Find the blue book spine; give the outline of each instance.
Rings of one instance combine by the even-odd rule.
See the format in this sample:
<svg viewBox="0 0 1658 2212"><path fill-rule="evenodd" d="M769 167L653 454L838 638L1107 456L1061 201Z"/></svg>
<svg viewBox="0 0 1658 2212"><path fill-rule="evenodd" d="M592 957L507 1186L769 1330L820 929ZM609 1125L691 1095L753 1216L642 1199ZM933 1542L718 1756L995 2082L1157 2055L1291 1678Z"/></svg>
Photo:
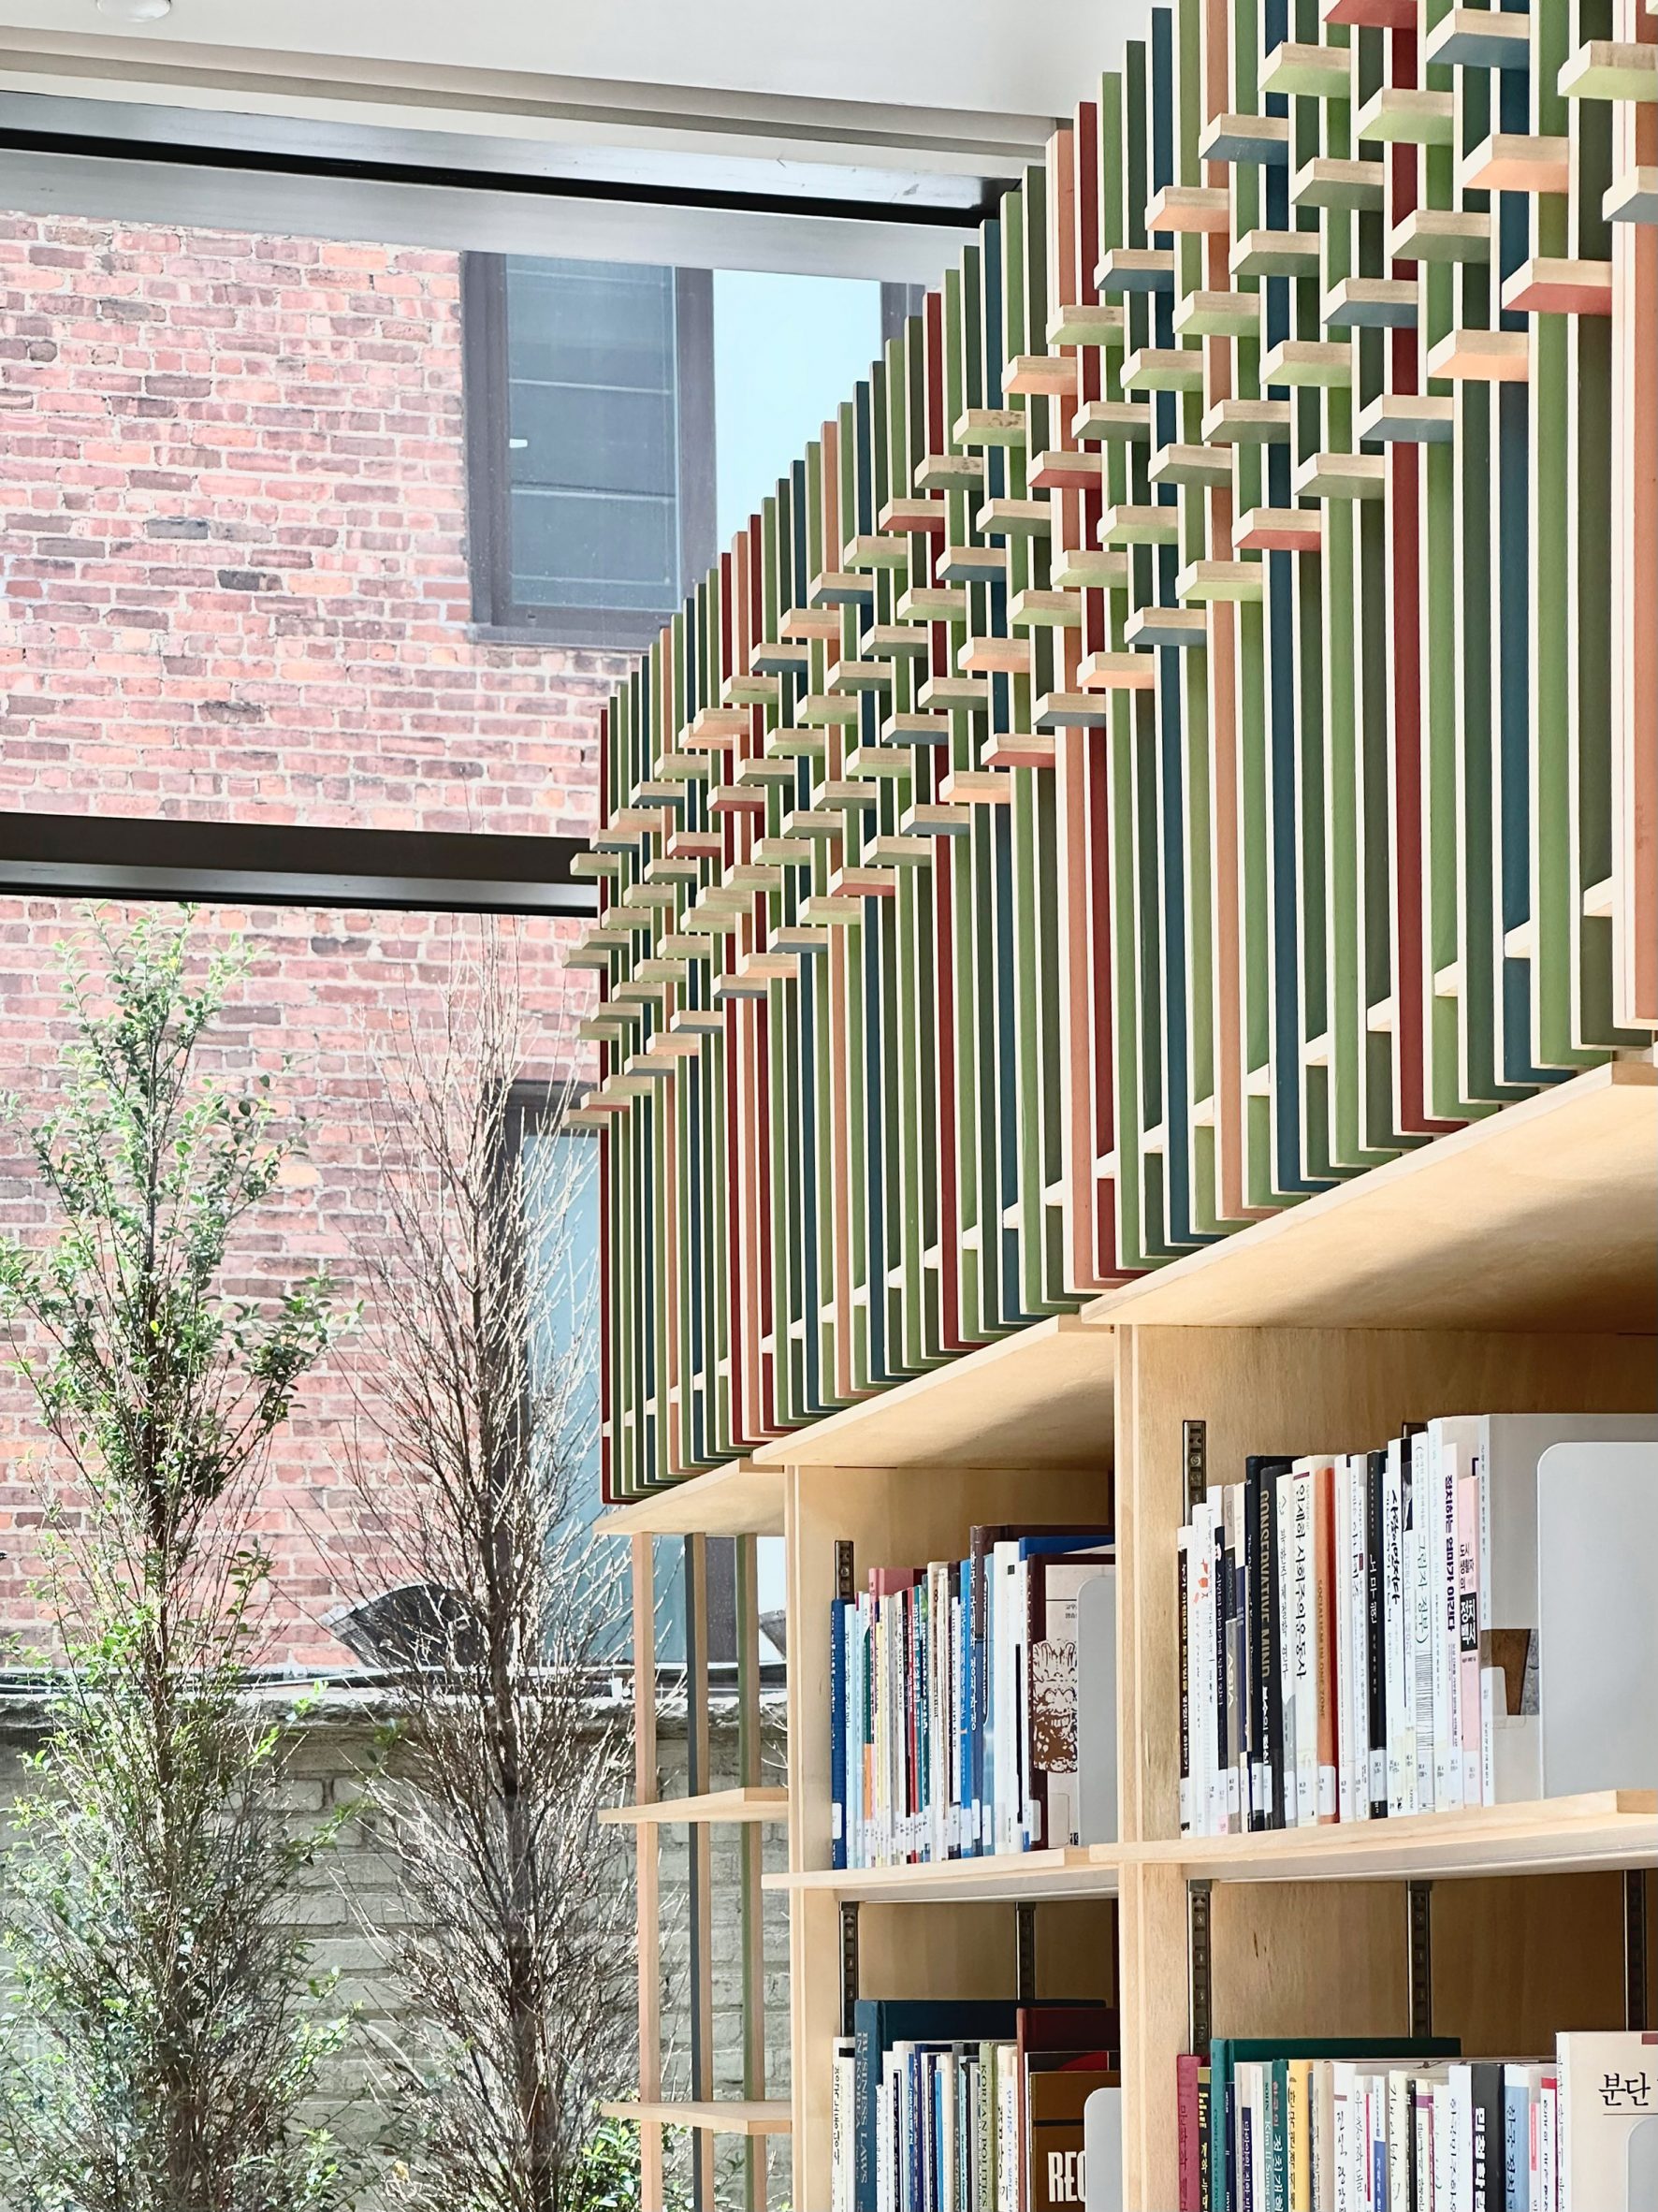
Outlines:
<svg viewBox="0 0 1658 2212"><path fill-rule="evenodd" d="M839 1598L831 1601L831 1779L832 1799L832 1867L841 1871L848 1868L848 1754L847 1739L848 1678L847 1660L849 1607Z"/></svg>
<svg viewBox="0 0 1658 2212"><path fill-rule="evenodd" d="M1373 2168L1373 2203L1377 2206L1387 2206L1389 2203L1389 2176L1388 2147L1385 2138L1373 2140L1372 2147Z"/></svg>
<svg viewBox="0 0 1658 2212"><path fill-rule="evenodd" d="M1530 2212L1529 2152L1530 2119L1528 2088L1523 2081L1510 2081L1505 2073L1504 2103L1504 2212Z"/></svg>

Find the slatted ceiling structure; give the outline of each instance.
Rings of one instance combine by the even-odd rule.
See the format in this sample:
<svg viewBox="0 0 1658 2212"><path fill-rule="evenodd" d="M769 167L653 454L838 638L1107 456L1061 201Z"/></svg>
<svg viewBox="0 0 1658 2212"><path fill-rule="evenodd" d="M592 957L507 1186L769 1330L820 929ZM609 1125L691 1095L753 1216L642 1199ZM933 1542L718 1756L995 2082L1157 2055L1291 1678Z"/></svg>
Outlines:
<svg viewBox="0 0 1658 2212"><path fill-rule="evenodd" d="M601 968L603 1078L587 1118L605 1132L607 1494L637 1498L1119 1282L1650 1038L1658 1015L1658 233L1639 182L1658 161L1658 21L1636 0L1546 0L1501 13L1381 0L1179 0L1124 54L675 618L606 717L603 912L579 958Z"/></svg>

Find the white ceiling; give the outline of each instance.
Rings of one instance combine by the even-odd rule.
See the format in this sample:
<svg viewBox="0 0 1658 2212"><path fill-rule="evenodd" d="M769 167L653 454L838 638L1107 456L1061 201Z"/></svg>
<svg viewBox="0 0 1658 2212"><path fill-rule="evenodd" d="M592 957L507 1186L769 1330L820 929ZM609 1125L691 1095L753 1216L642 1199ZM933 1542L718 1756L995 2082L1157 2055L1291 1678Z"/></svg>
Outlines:
<svg viewBox="0 0 1658 2212"><path fill-rule="evenodd" d="M491 70L535 78L569 77L974 111L1063 115L1082 97L1145 9L1143 0L175 0L170 16L155 26L116 26L97 12L94 0L0 0L0 47L38 43L6 34L45 34L54 44L103 46L143 65L143 49L255 50L282 56L326 80L336 60Z"/></svg>

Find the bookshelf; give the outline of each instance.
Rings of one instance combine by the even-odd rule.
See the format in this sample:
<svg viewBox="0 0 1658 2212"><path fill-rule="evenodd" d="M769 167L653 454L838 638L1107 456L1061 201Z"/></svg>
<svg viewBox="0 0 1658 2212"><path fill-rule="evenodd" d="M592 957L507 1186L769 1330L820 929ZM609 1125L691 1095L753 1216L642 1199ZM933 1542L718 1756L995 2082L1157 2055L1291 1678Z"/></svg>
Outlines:
<svg viewBox="0 0 1658 2212"><path fill-rule="evenodd" d="M1240 1464L1246 1449L1356 1448L1409 1419L1465 1409L1650 1410L1658 1375L1658 1071L1648 1055L1614 1061L1244 1230L1233 1238L840 1413L671 1493L676 1525L730 1532L734 1499L785 1535L790 1624L788 1792L789 1873L765 1880L789 1897L793 2187L796 2212L828 2212L830 2048L841 2027L850 1953L864 1995L1086 1995L1116 1998L1124 2017L1125 2203L1136 2212L1164 2212L1177 2201L1174 2068L1198 1998L1230 2034L1396 2033L1426 2008L1472 2052L1542 2045L1562 2027L1622 2025L1638 1987L1652 2017L1652 1958L1630 1942L1658 1855L1658 1794L1624 1792L1266 1836L1183 1839L1178 1832L1173 1542L1184 1506L1183 1422L1204 1420L1211 1469ZM830 1863L828 1620L837 1539L872 1564L954 1554L975 1521L1112 1518L1119 1543L1119 1843L924 1866L835 1871ZM1197 1914L1210 1966L1200 1986L1191 1943Z"/></svg>

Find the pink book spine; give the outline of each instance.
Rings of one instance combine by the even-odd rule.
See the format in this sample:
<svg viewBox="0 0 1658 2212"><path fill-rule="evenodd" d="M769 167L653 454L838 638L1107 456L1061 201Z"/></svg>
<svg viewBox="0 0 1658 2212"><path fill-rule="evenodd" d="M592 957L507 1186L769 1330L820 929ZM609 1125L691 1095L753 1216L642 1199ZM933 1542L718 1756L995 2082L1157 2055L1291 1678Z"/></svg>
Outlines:
<svg viewBox="0 0 1658 2212"><path fill-rule="evenodd" d="M1457 1481L1456 1554L1458 1581L1458 1731L1462 1768L1462 1802L1469 1807L1482 1803L1484 1797L1483 1716L1480 1674L1478 1568L1479 1557L1479 1484L1477 1475L1462 1475Z"/></svg>
<svg viewBox="0 0 1658 2212"><path fill-rule="evenodd" d="M1177 2057L1177 2108L1179 2212L1205 2212L1200 2201L1200 2174L1198 2139L1199 2118L1199 2081L1200 2059L1194 2054L1182 2054Z"/></svg>

